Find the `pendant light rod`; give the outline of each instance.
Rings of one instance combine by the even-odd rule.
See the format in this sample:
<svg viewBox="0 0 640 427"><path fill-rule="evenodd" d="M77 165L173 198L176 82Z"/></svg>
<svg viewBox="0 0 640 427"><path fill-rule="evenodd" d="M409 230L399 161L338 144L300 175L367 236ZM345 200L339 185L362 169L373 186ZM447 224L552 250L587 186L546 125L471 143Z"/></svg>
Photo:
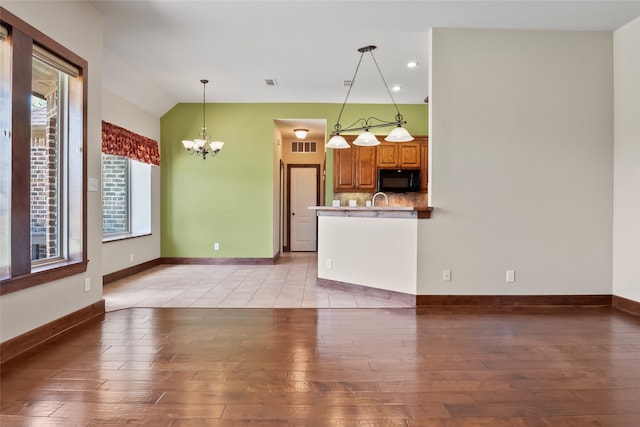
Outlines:
<svg viewBox="0 0 640 427"><path fill-rule="evenodd" d="M205 95L206 89L206 85L209 81L205 79L201 79L200 82L202 83L203 87L203 100L202 104L203 110L203 123L202 127L203 139L206 139L206 116L205 112L206 106L206 99Z"/></svg>
<svg viewBox="0 0 640 427"><path fill-rule="evenodd" d="M371 117L367 119L360 119L353 124L346 128L340 130L340 132L347 132L365 130L373 128L380 128L394 126L399 126L407 123L400 115L400 118L396 117L396 121L390 122L386 122L381 120L374 117ZM377 120L382 123L376 124L372 124L371 119ZM358 123L364 123L358 127L350 127L355 125ZM335 130L332 135L336 134Z"/></svg>
<svg viewBox="0 0 640 427"><path fill-rule="evenodd" d="M365 52L372 50L376 48L375 46L366 46L368 47L359 48L358 50L361 54L353 76L351 80L351 83L348 90L344 101L341 108L335 127L335 132L338 133L341 131L340 120L345 107L350 95L350 93L354 85L358 72L360 66Z"/></svg>
<svg viewBox="0 0 640 427"><path fill-rule="evenodd" d="M391 91L388 86L388 85L374 56L372 50L376 48L375 46L371 46L367 47L373 49L366 50L371 52L371 56L380 76L389 96L396 110L397 114L401 116L400 112L393 96Z"/></svg>

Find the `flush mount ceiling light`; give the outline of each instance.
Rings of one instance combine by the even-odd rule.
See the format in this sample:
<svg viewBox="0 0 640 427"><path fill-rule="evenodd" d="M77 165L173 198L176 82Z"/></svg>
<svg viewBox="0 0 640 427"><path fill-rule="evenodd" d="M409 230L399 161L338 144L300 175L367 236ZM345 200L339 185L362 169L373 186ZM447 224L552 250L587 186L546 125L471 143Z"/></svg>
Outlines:
<svg viewBox="0 0 640 427"><path fill-rule="evenodd" d="M385 139L386 141L401 142L410 141L414 139L402 125L406 123L397 106L373 53L376 46L371 45L357 49L361 54L344 102L341 108L337 121L331 134L331 138L327 143L326 147L331 148L348 148L350 147L341 133L353 131L364 131L352 142L356 145L367 146L372 146L380 144L376 137L368 129L395 126L396 126ZM370 54L397 113L394 121L386 121L373 117L366 118L361 118L346 128L341 127L340 120L343 112L349 98L350 93L355 83L356 77L364 55L368 51Z"/></svg>
<svg viewBox="0 0 640 427"><path fill-rule="evenodd" d="M308 129L304 129L298 128L299 129L294 129L293 131L297 138L301 139L305 139L309 131Z"/></svg>
<svg viewBox="0 0 640 427"><path fill-rule="evenodd" d="M207 131L205 120L205 109L206 105L205 92L208 80L203 79L199 81L203 84L203 104L202 102L203 120L202 127L196 139L190 140L183 140L182 143L189 154L198 154L204 160L208 154L215 157L220 151L223 148L224 142L216 141L211 141L211 138Z"/></svg>

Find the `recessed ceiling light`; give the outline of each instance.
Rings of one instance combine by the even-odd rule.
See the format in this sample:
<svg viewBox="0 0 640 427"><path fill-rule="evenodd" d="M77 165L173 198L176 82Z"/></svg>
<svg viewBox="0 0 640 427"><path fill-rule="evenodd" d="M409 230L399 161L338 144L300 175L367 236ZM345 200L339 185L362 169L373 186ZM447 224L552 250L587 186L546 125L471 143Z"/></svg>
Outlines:
<svg viewBox="0 0 640 427"><path fill-rule="evenodd" d="M402 86L398 85L393 85L391 89L395 92L401 91L402 90Z"/></svg>
<svg viewBox="0 0 640 427"><path fill-rule="evenodd" d="M407 67L409 68L413 68L417 67L418 63L415 61L411 61L407 63Z"/></svg>

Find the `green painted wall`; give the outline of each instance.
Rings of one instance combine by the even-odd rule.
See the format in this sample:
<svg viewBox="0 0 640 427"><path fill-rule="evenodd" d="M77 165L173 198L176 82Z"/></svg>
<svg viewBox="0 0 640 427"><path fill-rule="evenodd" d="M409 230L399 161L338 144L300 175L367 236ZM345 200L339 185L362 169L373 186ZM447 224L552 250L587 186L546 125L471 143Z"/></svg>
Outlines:
<svg viewBox="0 0 640 427"><path fill-rule="evenodd" d="M201 127L202 115L202 104L178 104L161 118L161 256L166 257L190 257L269 258L273 256L274 191L274 143L273 139L274 119L302 118L327 120L328 132L332 131L341 104L206 104L206 126L214 139L226 142L219 156L203 160L186 152L181 143L182 139L194 138ZM344 128L360 117L394 118L395 114L394 106L348 104L341 121ZM427 135L427 105L399 105L400 109L408 123L406 127L414 135ZM327 200L332 200L332 152L327 150ZM220 251L213 251L214 242L220 242Z"/></svg>

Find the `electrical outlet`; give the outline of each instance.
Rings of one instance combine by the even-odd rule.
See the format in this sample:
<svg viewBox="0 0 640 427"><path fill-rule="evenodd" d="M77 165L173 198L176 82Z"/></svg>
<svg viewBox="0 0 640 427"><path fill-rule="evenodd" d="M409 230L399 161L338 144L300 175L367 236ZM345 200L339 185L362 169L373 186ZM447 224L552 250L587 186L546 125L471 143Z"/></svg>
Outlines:
<svg viewBox="0 0 640 427"><path fill-rule="evenodd" d="M91 288L90 279L90 277L86 277L84 280L84 290L85 292L89 292Z"/></svg>
<svg viewBox="0 0 640 427"><path fill-rule="evenodd" d="M217 251L220 249L220 246L218 242L215 242L214 245L214 250Z"/></svg>
<svg viewBox="0 0 640 427"><path fill-rule="evenodd" d="M515 270L506 270L506 282L508 283L515 282Z"/></svg>
<svg viewBox="0 0 640 427"><path fill-rule="evenodd" d="M452 281L451 280L451 270L447 269L445 269L444 271L443 269L443 273L442 280L446 282Z"/></svg>
<svg viewBox="0 0 640 427"><path fill-rule="evenodd" d="M132 253L130 253L130 255L129 259L130 263L133 263L134 259L134 254Z"/></svg>
<svg viewBox="0 0 640 427"><path fill-rule="evenodd" d="M327 269L331 269L332 267L332 261L329 257L326 261L326 267Z"/></svg>

